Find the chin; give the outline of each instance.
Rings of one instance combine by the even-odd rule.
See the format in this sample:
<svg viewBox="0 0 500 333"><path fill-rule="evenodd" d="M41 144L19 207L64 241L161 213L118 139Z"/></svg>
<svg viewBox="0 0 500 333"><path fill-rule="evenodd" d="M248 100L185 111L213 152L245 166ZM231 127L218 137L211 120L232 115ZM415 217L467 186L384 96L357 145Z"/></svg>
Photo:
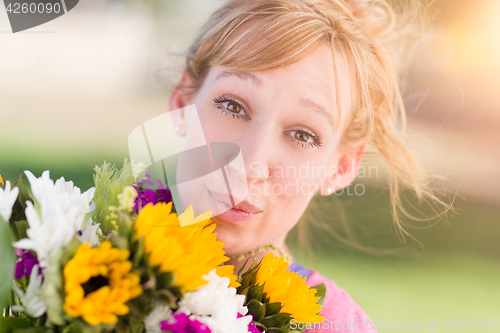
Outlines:
<svg viewBox="0 0 500 333"><path fill-rule="evenodd" d="M244 254L248 252L256 249L258 247L251 245L254 243L251 238L252 233L247 232L235 227L231 225L227 225L227 222L222 221L217 218L211 218L216 225L215 231L217 241L221 241L225 243L223 248L227 256L235 256L240 254Z"/></svg>

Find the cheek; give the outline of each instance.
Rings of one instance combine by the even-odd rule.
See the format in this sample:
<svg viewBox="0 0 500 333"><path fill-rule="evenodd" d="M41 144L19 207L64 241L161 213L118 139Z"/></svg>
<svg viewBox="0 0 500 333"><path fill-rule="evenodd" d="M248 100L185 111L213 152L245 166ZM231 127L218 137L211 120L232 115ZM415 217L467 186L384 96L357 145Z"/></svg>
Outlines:
<svg viewBox="0 0 500 333"><path fill-rule="evenodd" d="M331 167L328 166L327 159L328 155L324 154L321 159L300 158L290 159L283 162L283 164L275 167L272 176L273 181L273 186L282 189L279 194L286 200L293 201L308 201L320 188L324 179L328 177L332 172Z"/></svg>
<svg viewBox="0 0 500 333"><path fill-rule="evenodd" d="M236 143L241 141L239 140L244 140L244 138L242 130L242 126L236 122L229 122L229 116L225 116L221 114L219 110L215 109L213 110L203 110L200 114L200 119L203 130L203 132L207 142L229 142Z"/></svg>
<svg viewBox="0 0 500 333"><path fill-rule="evenodd" d="M252 197L257 196L263 196L267 198L268 202L268 210L260 225L262 229L262 235L268 235L275 238L287 233L298 221L303 214L313 196L317 191L321 183L321 178L306 174L313 171L304 167L293 172L293 168L288 168L288 172L285 170L271 174L270 181L261 186L250 186L249 190Z"/></svg>
<svg viewBox="0 0 500 333"><path fill-rule="evenodd" d="M268 223L269 232L272 228L274 234L281 232L288 232L301 217L308 205L311 199L321 187L323 181L331 171L325 164L317 163L310 161L293 163L289 161L289 165L276 166L271 174L270 181L265 186L261 187L250 188L252 194L266 196L271 203L269 206Z"/></svg>

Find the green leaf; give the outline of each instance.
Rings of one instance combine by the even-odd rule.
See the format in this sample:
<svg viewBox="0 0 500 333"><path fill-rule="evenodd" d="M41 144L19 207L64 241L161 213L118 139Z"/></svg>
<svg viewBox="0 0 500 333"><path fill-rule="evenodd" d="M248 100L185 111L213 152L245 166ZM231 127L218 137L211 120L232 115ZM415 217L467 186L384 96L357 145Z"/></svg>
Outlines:
<svg viewBox="0 0 500 333"><path fill-rule="evenodd" d="M127 239L131 236L133 228L134 228L134 224L130 216L129 215L119 211L118 215L119 219L118 220L118 235Z"/></svg>
<svg viewBox="0 0 500 333"><path fill-rule="evenodd" d="M113 245L118 248L123 250L124 249L128 249L129 245L128 239L124 237L122 237L115 233L111 233L110 239Z"/></svg>
<svg viewBox="0 0 500 333"><path fill-rule="evenodd" d="M251 257L248 257L243 265L243 267L242 265L238 272L238 276L241 276L242 272L244 269L248 261Z"/></svg>
<svg viewBox="0 0 500 333"><path fill-rule="evenodd" d="M153 298L170 307L174 309L178 306L176 304L178 300L182 295L179 290L175 290L175 288L170 288L172 289L163 289L153 292ZM151 303L151 301L150 297L144 294L133 300L134 304L138 302L136 300L141 298L142 297L146 297ZM140 309L143 310L145 309Z"/></svg>
<svg viewBox="0 0 500 333"><path fill-rule="evenodd" d="M94 181L96 190L94 196L94 202L96 207L93 213L93 221L100 224L101 229L104 234L108 234L112 227L106 218L110 213L110 206L118 207L119 205L118 194L120 194L125 186L132 185L135 181L133 174L131 163L125 158L123 166L121 169L117 169L115 165L111 165L105 162L101 167L95 167Z"/></svg>
<svg viewBox="0 0 500 333"><path fill-rule="evenodd" d="M290 333L289 329L287 328L270 328L265 332L268 333Z"/></svg>
<svg viewBox="0 0 500 333"><path fill-rule="evenodd" d="M266 312L266 305L262 303L255 299L252 299L247 305L248 310L249 312L253 317L254 321L259 321L265 316Z"/></svg>
<svg viewBox="0 0 500 333"><path fill-rule="evenodd" d="M26 232L29 227L29 225L27 221L25 220L20 220L12 223L13 227L14 233L16 240L19 240L23 238L27 238L27 234Z"/></svg>
<svg viewBox="0 0 500 333"><path fill-rule="evenodd" d="M268 294L265 291L262 296L262 302L265 303L270 303L270 297L266 295Z"/></svg>
<svg viewBox="0 0 500 333"><path fill-rule="evenodd" d="M142 316L138 316L138 318L136 318L133 316L131 316L129 320L130 320L129 325L129 332L132 333L143 333L145 330L144 323L144 319Z"/></svg>
<svg viewBox="0 0 500 333"><path fill-rule="evenodd" d="M109 324L91 325L87 324L86 322L80 319L74 321L79 329L75 332L84 333L101 333L107 330L110 332L114 332L113 329L114 324L107 325Z"/></svg>
<svg viewBox="0 0 500 333"><path fill-rule="evenodd" d="M11 332L13 333L54 333L54 330L50 328L46 327L29 327L31 328L20 329L16 329Z"/></svg>
<svg viewBox="0 0 500 333"><path fill-rule="evenodd" d="M29 195L29 193L26 188L23 182L23 174L24 173L20 172L18 180L16 183L16 187L20 188L19 189L18 201L25 206L26 206L25 202L29 200L33 202L33 200Z"/></svg>
<svg viewBox="0 0 500 333"><path fill-rule="evenodd" d="M287 313L280 313L272 316L264 317L260 322L267 327L272 328L279 328L283 326L291 320L291 315Z"/></svg>
<svg viewBox="0 0 500 333"><path fill-rule="evenodd" d="M256 285L258 286L253 286L248 290L247 299L251 299L249 300L255 299L259 301L262 301L262 296L264 285Z"/></svg>
<svg viewBox="0 0 500 333"><path fill-rule="evenodd" d="M0 217L0 281L2 281L0 284L0 310L7 306L12 292L11 289L11 282L14 277L14 271L16 260L17 260L14 249L12 245L13 239L12 232L8 224Z"/></svg>
<svg viewBox="0 0 500 333"><path fill-rule="evenodd" d="M273 303L268 303L266 306L266 316L269 316L277 314L281 310L282 306L282 303L280 302L277 302Z"/></svg>
<svg viewBox="0 0 500 333"><path fill-rule="evenodd" d="M319 296L321 298L316 303L322 306L323 305L326 293L326 287L325 283L323 283L312 287L310 288L316 289L316 291L315 296Z"/></svg>
<svg viewBox="0 0 500 333"><path fill-rule="evenodd" d="M270 328L265 332L268 333L290 333L289 329L287 328Z"/></svg>
<svg viewBox="0 0 500 333"><path fill-rule="evenodd" d="M49 267L44 270L45 284L44 294L47 305L47 320L48 324L62 325L65 323L64 314L62 309L64 301L63 298L63 280L62 275L63 271L61 263L65 254L64 251L60 251L52 261Z"/></svg>
<svg viewBox="0 0 500 333"><path fill-rule="evenodd" d="M156 289L161 289L168 288L173 280L173 274L170 272L162 272L156 275L157 280Z"/></svg>
<svg viewBox="0 0 500 333"><path fill-rule="evenodd" d="M30 201L33 203L33 199L29 195L29 193L24 185L23 180L23 174L24 173L20 172L19 177L17 181L14 185L19 189L19 194L16 200L12 209L12 215L10 221L13 222L19 220L26 220L25 211L26 205L26 201Z"/></svg>
<svg viewBox="0 0 500 333"><path fill-rule="evenodd" d="M26 318L6 317L0 317L0 333L10 333L17 329L21 329L28 328L32 326L31 322L27 319ZM5 223L3 220L0 222ZM8 284L9 286L10 288L10 284Z"/></svg>
<svg viewBox="0 0 500 333"><path fill-rule="evenodd" d="M133 269L137 269L141 264L143 258L144 250L144 237L140 237L137 243L133 244L133 250L134 248L133 255Z"/></svg>
<svg viewBox="0 0 500 333"><path fill-rule="evenodd" d="M254 324L261 332L265 332L267 329L266 327L258 322L255 322L254 320Z"/></svg>
<svg viewBox="0 0 500 333"><path fill-rule="evenodd" d="M58 333L74 333L79 333L80 331L77 325L77 322L79 321L74 321L64 327L61 332L59 328Z"/></svg>
<svg viewBox="0 0 500 333"><path fill-rule="evenodd" d="M242 276L241 288L243 289L254 284L255 284L256 278L256 272L258 265L257 267L251 268Z"/></svg>
<svg viewBox="0 0 500 333"><path fill-rule="evenodd" d="M247 296L248 291L250 287L247 287L243 289L242 290L240 286L237 290L237 292L238 294ZM248 299L246 296L246 300Z"/></svg>

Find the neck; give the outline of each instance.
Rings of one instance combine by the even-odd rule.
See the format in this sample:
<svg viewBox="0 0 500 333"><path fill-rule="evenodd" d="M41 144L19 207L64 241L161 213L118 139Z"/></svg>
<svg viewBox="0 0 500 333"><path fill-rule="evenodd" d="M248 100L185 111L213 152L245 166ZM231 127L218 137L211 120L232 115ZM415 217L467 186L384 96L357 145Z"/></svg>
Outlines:
<svg viewBox="0 0 500 333"><path fill-rule="evenodd" d="M287 257L289 265L295 261L291 253L283 240L283 241L273 244L275 248L265 247L251 253L247 253L242 255L230 256L230 260L225 263L228 265L232 265L235 267L234 272L236 275L241 268L245 265L245 266L241 273L243 274L253 262L254 259L260 261L263 257L269 253L272 253L279 257L284 255ZM245 262L247 262L246 266Z"/></svg>

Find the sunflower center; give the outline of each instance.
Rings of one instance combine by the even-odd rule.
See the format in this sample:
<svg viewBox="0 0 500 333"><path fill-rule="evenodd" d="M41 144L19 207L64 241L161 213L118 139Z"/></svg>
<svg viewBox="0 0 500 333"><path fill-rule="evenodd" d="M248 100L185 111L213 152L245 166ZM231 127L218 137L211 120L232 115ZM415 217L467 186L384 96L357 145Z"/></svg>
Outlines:
<svg viewBox="0 0 500 333"><path fill-rule="evenodd" d="M88 281L83 284L82 285L82 289L83 287L85 293L85 297L89 294L101 288L101 287L109 285L109 279L100 275L98 275L98 276L90 278Z"/></svg>

